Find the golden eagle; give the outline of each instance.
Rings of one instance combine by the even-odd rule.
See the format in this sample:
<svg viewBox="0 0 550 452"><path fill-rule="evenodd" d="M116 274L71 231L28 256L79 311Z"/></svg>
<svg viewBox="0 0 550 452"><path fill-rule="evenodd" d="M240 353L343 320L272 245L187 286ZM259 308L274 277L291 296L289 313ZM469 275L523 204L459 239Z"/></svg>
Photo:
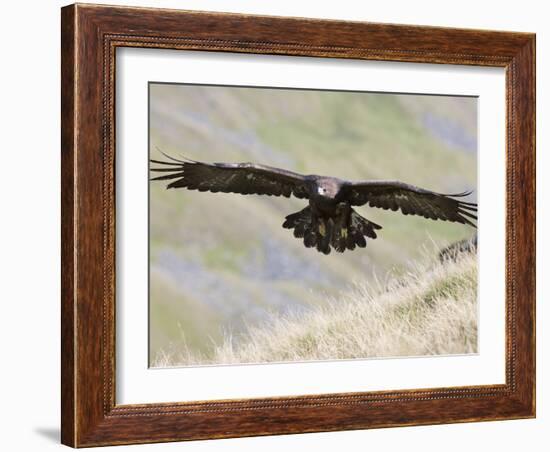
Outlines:
<svg viewBox="0 0 550 452"><path fill-rule="evenodd" d="M205 163L188 159L180 160L164 154L168 161L150 160L153 164L163 165L150 171L165 173L150 180L173 180L166 187L203 191L290 197L292 195L300 199L309 199L309 205L300 211L287 216L282 226L294 230L294 237L301 238L307 248L313 247L325 254L330 254L331 246L338 252L367 246L365 237L375 239L381 226L359 215L351 206L367 206L400 211L405 215L419 215L429 219L456 222L476 227L472 220L477 220L477 204L453 199L468 196L471 192L452 194L441 194L397 181L348 181L333 177L300 174L287 170L251 163Z"/></svg>

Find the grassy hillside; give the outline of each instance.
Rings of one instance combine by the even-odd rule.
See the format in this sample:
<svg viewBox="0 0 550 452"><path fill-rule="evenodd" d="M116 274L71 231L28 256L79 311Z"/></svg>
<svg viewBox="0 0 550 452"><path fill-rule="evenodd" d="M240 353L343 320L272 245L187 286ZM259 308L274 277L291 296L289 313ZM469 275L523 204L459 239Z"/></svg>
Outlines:
<svg viewBox="0 0 550 452"><path fill-rule="evenodd" d="M379 283L363 283L333 299L323 306L309 311L272 316L259 325L249 327L242 338L236 341L230 335L208 355L202 355L191 350L183 339L158 352L153 364L158 367L220 363L227 364L342 359L377 357L477 353L477 269L476 254L464 253L456 261L450 260L417 267L401 274L395 275L383 285Z"/></svg>
<svg viewBox="0 0 550 452"><path fill-rule="evenodd" d="M189 350L209 357L228 335L239 337L249 325L261 324L272 316L307 311L320 306L356 281L372 281L419 258L424 246L434 241L443 246L472 235L470 227L362 207L357 209L361 215L383 226L378 239L368 242L366 249L326 256L307 248L289 232L281 227L285 216L304 207L304 200L191 192L184 190L165 190L165 183L150 183L150 357L185 335ZM349 179L397 179L441 192L455 192L476 188L476 104L474 99L462 98L286 90L276 90L153 84L150 88L150 145L152 158L161 157L155 147L173 155L208 161L251 161L302 172L337 176Z"/></svg>

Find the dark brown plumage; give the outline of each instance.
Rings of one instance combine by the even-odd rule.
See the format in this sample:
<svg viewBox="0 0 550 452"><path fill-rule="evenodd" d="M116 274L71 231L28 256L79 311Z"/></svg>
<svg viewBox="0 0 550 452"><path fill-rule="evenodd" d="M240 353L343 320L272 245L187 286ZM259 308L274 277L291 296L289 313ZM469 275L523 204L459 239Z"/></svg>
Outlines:
<svg viewBox="0 0 550 452"><path fill-rule="evenodd" d="M190 190L289 197L292 195L300 199L309 199L309 205L301 211L288 215L282 227L294 230L295 237L302 238L306 247L315 247L318 251L329 254L331 247L340 252L366 246L366 237L373 239L377 237L376 233L381 227L358 214L351 206L369 206L401 212L406 215L419 215L429 219L456 222L476 227L472 220L477 220L477 204L458 200L472 193L441 194L396 181L367 181L355 182L315 175L304 175L283 169L249 163L205 163L187 159L181 160L166 155L168 160L150 160L155 164L163 166L150 169L154 172L166 173L151 179L157 181L165 180L171 181L166 188L186 188Z"/></svg>

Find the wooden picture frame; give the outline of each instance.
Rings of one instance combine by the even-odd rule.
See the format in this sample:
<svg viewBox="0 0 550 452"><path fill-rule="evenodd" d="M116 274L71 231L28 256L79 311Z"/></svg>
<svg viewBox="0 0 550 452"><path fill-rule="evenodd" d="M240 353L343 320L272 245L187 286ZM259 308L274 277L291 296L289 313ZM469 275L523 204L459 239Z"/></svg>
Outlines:
<svg viewBox="0 0 550 452"><path fill-rule="evenodd" d="M341 430L427 424L526 418L535 417L535 38L534 34L321 20L75 4L62 8L62 370L62 443L76 447ZM115 130L114 118L115 50L119 47L137 47L357 59L502 67L506 70L506 384L498 385L333 394L310 396L133 405L115 404Z"/></svg>

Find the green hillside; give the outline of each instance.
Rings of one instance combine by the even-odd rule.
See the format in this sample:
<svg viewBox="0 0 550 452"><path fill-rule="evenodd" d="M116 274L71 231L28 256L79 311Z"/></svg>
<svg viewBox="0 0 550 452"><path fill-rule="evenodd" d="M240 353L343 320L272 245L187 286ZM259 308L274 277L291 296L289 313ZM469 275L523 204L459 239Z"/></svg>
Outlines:
<svg viewBox="0 0 550 452"><path fill-rule="evenodd" d="M150 357L155 358L159 352L184 339L190 352L209 358L228 336L236 344L250 328L276 316L292 315L314 311L355 282L366 283L420 259L426 247L443 246L472 235L472 229L465 226L428 220L370 208L356 209L365 217L383 226L376 240L368 242L366 249L326 256L305 247L291 232L281 227L285 216L304 207L304 200L191 192L184 190L165 190L165 184L152 182L150 186ZM207 161L251 161L307 173L324 174L350 179L397 179L440 192L454 192L476 188L476 101L470 98L459 98L287 90L275 90L151 84L150 89L150 143L152 159L161 157L156 147L169 154Z"/></svg>
<svg viewBox="0 0 550 452"><path fill-rule="evenodd" d="M242 339L235 342L230 335L210 353L205 355L192 350L184 340L174 342L156 355L154 365L160 367L184 365L249 363L389 357L477 353L477 263L475 254L465 253L457 261L451 260L426 266L420 266L405 274L396 275L383 286L373 283L362 283L310 311L273 315L260 324L248 328Z"/></svg>

